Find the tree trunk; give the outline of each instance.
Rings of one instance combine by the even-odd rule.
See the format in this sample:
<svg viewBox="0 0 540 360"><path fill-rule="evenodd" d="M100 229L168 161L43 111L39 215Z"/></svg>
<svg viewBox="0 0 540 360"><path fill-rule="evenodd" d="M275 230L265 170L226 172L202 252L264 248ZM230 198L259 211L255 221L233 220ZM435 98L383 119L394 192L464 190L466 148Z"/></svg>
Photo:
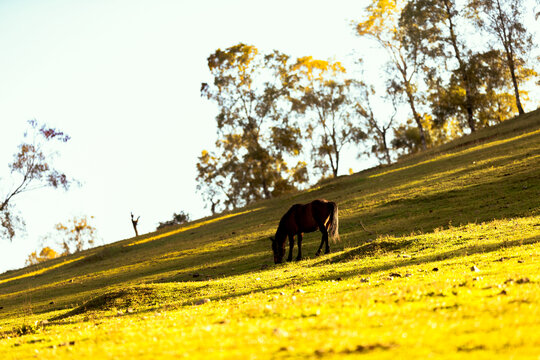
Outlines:
<svg viewBox="0 0 540 360"><path fill-rule="evenodd" d="M511 75L513 86L514 87L516 104L519 114L522 115L525 113L520 100L519 90L518 85L517 78L515 72L515 63L511 53L510 54L507 50L507 55L508 63Z"/></svg>
<svg viewBox="0 0 540 360"><path fill-rule="evenodd" d="M455 56L458 62L460 74L462 79L465 90L465 106L467 117L467 122L472 133L476 131L474 117L474 113L471 98L470 80L467 74L467 70L463 61L459 48L458 48L456 35L454 31L454 25L452 21L452 12L448 0L444 1L449 24L450 37L450 41L455 53Z"/></svg>
<svg viewBox="0 0 540 360"><path fill-rule="evenodd" d="M472 106L468 105L466 107L467 117L467 121L471 132L475 132L476 130L474 119L473 115ZM468 100L467 91L466 89L466 102L470 102Z"/></svg>
<svg viewBox="0 0 540 360"><path fill-rule="evenodd" d="M513 38L511 30L507 33L506 28L504 13L501 7L500 1L497 1L496 5L498 14L498 20L500 23L496 30L504 48L506 54L507 60L507 64L509 68L510 72L515 93L515 99L517 108L520 115L524 115L524 111L520 99L518 84L515 69L514 53L512 45L512 38Z"/></svg>
<svg viewBox="0 0 540 360"><path fill-rule="evenodd" d="M427 143L424 129L421 120L420 116L417 112L415 106L412 91L410 88L410 85L407 81L406 86L406 91L409 103L413 117L416 123L420 133L422 148L425 151L427 148Z"/></svg>
<svg viewBox="0 0 540 360"><path fill-rule="evenodd" d="M261 174L261 181L263 189L263 194L265 199L270 199L271 197L271 195L268 186L266 176L266 170L265 172L266 165L261 161L259 161L259 163Z"/></svg>
<svg viewBox="0 0 540 360"><path fill-rule="evenodd" d="M271 195L269 191L265 176L264 171L262 174L262 180L263 192L265 199L270 199L271 197Z"/></svg>
<svg viewBox="0 0 540 360"><path fill-rule="evenodd" d="M339 158L340 156L337 143L335 125L333 125L332 131L332 135L331 137L334 151L335 155L335 168L332 161L332 165L333 173L334 178L336 178L338 173L339 163ZM332 157L330 153L329 155L332 160Z"/></svg>
<svg viewBox="0 0 540 360"><path fill-rule="evenodd" d="M339 153L336 149L336 162L335 169L333 169L333 175L335 179L338 175L339 159Z"/></svg>
<svg viewBox="0 0 540 360"><path fill-rule="evenodd" d="M411 103L411 107L415 121L420 132L421 141L422 145L422 149L425 151L427 148L427 143L424 129L419 115L416 111L414 104Z"/></svg>
<svg viewBox="0 0 540 360"><path fill-rule="evenodd" d="M388 165L392 164L391 163L390 155L389 154L389 150L387 146L386 137L386 131L383 131L381 135L383 144L383 148L385 156L385 159Z"/></svg>
<svg viewBox="0 0 540 360"><path fill-rule="evenodd" d="M137 228L137 224L135 223L133 223L133 226L136 237L139 236Z"/></svg>
<svg viewBox="0 0 540 360"><path fill-rule="evenodd" d="M134 217L133 213L131 213L131 219L132 225L134 229L136 237L137 236L139 236L137 228L138 223L140 216L136 219Z"/></svg>
<svg viewBox="0 0 540 360"><path fill-rule="evenodd" d="M406 70L403 68L400 70L403 80L405 87L405 91L411 110L414 119L416 123L420 133L422 148L425 151L427 148L427 143L424 129L421 120L420 116L417 112L415 105L414 95L409 81L406 74Z"/></svg>

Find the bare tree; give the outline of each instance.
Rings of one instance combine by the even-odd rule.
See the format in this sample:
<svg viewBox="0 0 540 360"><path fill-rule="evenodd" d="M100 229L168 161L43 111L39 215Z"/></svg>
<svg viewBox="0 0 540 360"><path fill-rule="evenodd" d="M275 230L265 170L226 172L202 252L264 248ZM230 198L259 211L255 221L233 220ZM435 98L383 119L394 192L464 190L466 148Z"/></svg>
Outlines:
<svg viewBox="0 0 540 360"><path fill-rule="evenodd" d="M137 217L137 219L135 219L133 213L131 213L131 220L135 233L136 236L139 236L137 228L138 222L140 218L140 216Z"/></svg>

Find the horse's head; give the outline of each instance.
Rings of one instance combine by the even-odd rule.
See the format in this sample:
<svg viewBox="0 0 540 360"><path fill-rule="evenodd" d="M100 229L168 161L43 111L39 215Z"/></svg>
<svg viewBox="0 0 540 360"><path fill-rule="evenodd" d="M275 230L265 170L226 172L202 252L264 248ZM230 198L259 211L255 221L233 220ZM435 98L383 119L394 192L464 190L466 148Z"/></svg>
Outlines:
<svg viewBox="0 0 540 360"><path fill-rule="evenodd" d="M281 234L277 231L275 237L270 237L270 238L272 242L272 247L274 258L274 263L277 264L282 263L283 258L285 254L285 242L286 236L281 236Z"/></svg>

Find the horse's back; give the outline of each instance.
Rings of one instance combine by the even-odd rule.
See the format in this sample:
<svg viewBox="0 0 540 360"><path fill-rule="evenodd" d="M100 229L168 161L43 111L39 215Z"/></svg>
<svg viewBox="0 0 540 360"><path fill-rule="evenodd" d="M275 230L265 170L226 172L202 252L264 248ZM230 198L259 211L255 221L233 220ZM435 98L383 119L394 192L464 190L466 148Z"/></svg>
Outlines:
<svg viewBox="0 0 540 360"><path fill-rule="evenodd" d="M335 203L324 199L318 199L306 204L294 204L283 216L280 222L280 227L288 233L310 232L317 231L322 226L326 227L328 223L333 210L335 206Z"/></svg>
<svg viewBox="0 0 540 360"><path fill-rule="evenodd" d="M337 205L334 202L323 199L318 199L316 200L315 200L311 203L312 207L312 211L315 217L319 217L322 219L326 220L332 213Z"/></svg>
<svg viewBox="0 0 540 360"><path fill-rule="evenodd" d="M296 219L300 232L311 232L315 231L319 228L314 212L313 201L312 203L306 204L298 208L298 213Z"/></svg>

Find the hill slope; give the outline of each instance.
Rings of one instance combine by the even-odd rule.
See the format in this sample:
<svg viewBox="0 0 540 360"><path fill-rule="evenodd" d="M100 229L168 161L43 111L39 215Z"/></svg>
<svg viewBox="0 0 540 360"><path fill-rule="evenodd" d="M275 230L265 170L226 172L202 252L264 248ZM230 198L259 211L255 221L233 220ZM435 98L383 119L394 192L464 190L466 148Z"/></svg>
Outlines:
<svg viewBox="0 0 540 360"><path fill-rule="evenodd" d="M165 358L222 356L226 358L251 357L335 357L369 355L379 358L403 358L433 355L441 357L511 355L535 357L540 351L540 119L539 110L394 164L329 181L308 191L285 197L261 202L235 212L196 221L185 226L122 241L0 275L0 352L9 358L42 357ZM321 233L305 234L304 261L274 267L268 237L273 234L281 216L292 204L305 202L322 197L339 203L341 243L331 245L334 253L313 259ZM361 221L373 234L362 231Z"/></svg>

